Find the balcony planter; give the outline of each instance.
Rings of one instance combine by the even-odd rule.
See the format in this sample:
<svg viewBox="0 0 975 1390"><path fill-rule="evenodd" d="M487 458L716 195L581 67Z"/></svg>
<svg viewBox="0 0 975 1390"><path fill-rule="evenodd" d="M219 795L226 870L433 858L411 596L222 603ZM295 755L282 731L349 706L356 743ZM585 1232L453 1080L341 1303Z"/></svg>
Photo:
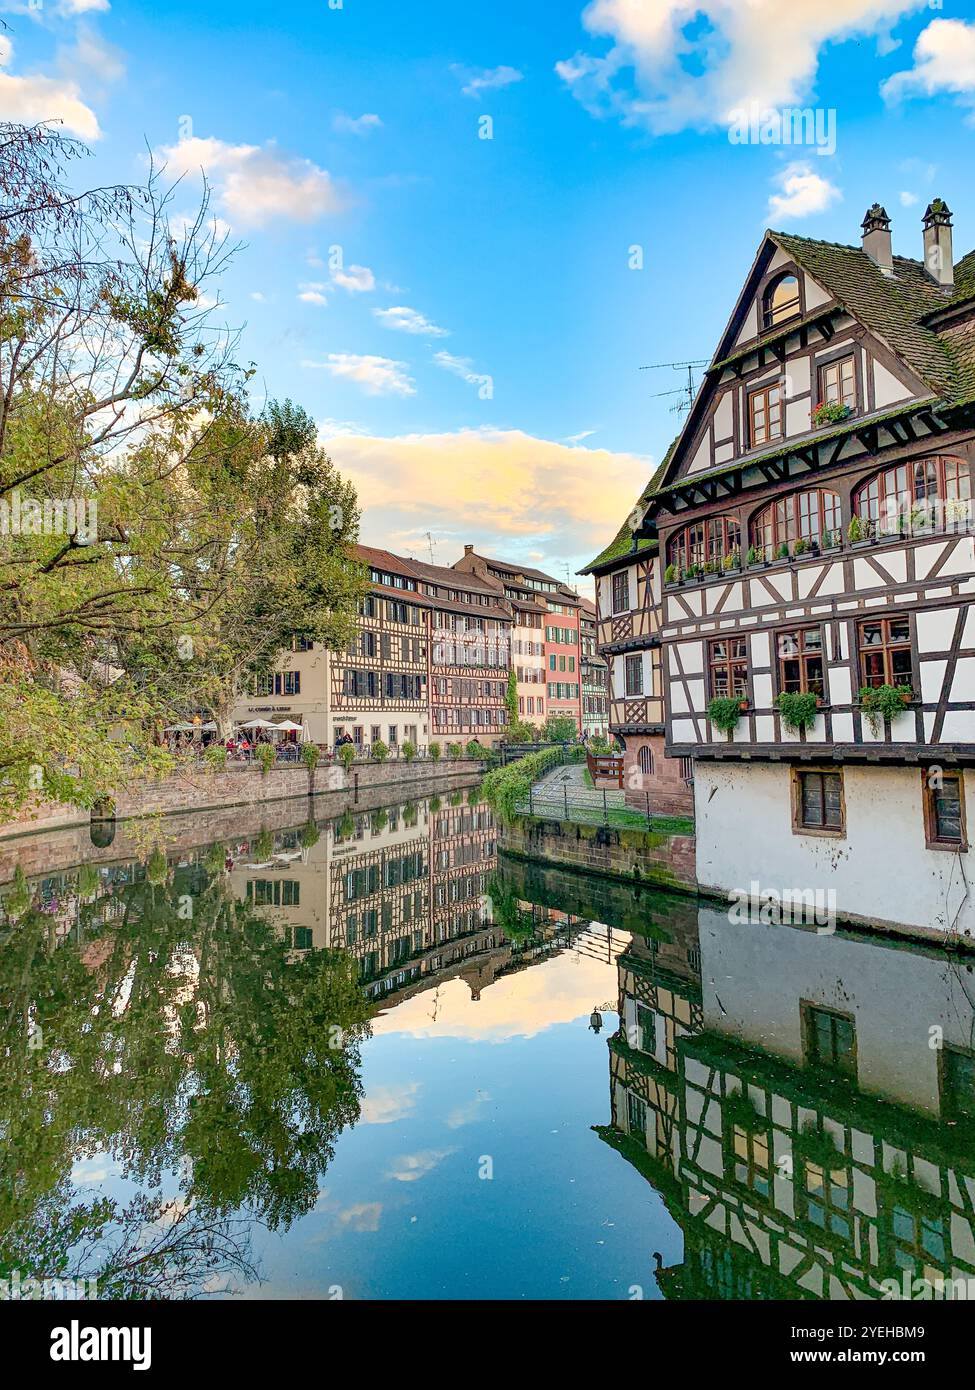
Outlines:
<svg viewBox="0 0 975 1390"><path fill-rule="evenodd" d="M726 733L730 736L740 721L741 713L747 709L749 704L748 700L735 697L715 697L710 702L708 709L708 717L714 727Z"/></svg>
<svg viewBox="0 0 975 1390"><path fill-rule="evenodd" d="M874 737L879 737L882 732L885 721L892 721L903 712L913 698L913 692L910 686L893 686L886 684L878 687L862 687L859 692L860 705L869 720Z"/></svg>
<svg viewBox="0 0 975 1390"><path fill-rule="evenodd" d="M820 401L816 405L810 415L811 422L814 429L819 429L829 425L839 423L849 418L854 413L850 406L835 402Z"/></svg>
<svg viewBox="0 0 975 1390"><path fill-rule="evenodd" d="M820 697L813 692L783 692L777 697L776 704L785 726L798 732L812 727L815 723L821 703Z"/></svg>

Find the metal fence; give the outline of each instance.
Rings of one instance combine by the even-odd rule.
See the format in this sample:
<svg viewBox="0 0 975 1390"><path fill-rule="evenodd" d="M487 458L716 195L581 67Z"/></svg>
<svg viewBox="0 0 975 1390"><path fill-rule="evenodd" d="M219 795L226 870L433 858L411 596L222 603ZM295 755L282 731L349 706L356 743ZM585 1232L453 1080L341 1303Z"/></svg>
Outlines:
<svg viewBox="0 0 975 1390"><path fill-rule="evenodd" d="M515 807L519 813L577 823L610 826L652 829L655 823L672 827L673 821L686 818L658 814L653 811L650 792L641 793L640 805L633 805L633 794L628 802L624 802L618 791L575 786L547 787L543 781L531 787L527 796Z"/></svg>

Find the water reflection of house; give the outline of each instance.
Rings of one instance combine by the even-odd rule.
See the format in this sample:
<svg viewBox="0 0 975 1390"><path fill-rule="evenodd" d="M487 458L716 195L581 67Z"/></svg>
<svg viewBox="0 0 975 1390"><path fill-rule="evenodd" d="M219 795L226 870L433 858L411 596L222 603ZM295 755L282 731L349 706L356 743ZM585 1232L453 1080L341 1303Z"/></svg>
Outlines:
<svg viewBox="0 0 975 1390"><path fill-rule="evenodd" d="M356 957L362 982L372 997L388 999L440 972L469 974L475 995L503 961L484 971L481 959L504 946L504 937L491 921L486 893L489 876L497 862L497 830L493 815L484 804L471 805L456 792L443 804L438 798L345 817L322 828L315 844L299 848L292 856L283 851L282 835L276 836L259 861L253 853L237 862L231 875L238 897L270 912L295 951L327 948L347 951Z"/></svg>
<svg viewBox="0 0 975 1390"><path fill-rule="evenodd" d="M625 1154L656 1187L685 1233L684 1261L657 1273L666 1296L689 1298L875 1298L884 1295L883 1280L926 1279L935 1289L942 1281L975 1279L975 1062L973 1050L975 975L963 959L928 949L893 949L881 940L728 922L727 915L705 908L699 915L700 976L683 926L668 952L632 948L619 959L621 1031L610 1043L612 1126L599 1132Z"/></svg>

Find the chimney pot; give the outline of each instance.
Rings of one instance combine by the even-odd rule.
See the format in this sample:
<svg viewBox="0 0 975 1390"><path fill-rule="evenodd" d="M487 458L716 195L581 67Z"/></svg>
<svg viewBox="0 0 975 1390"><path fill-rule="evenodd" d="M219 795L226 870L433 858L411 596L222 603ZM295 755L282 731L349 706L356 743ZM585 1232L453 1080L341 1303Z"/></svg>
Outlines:
<svg viewBox="0 0 975 1390"><path fill-rule="evenodd" d="M472 544L465 544L464 548L465 556L473 553L474 548Z"/></svg>
<svg viewBox="0 0 975 1390"><path fill-rule="evenodd" d="M941 288L952 289L954 284L951 212L944 200L936 197L928 206L923 218L924 234L924 265L929 275Z"/></svg>
<svg viewBox="0 0 975 1390"><path fill-rule="evenodd" d="M874 203L867 211L861 225L863 233L862 249L885 275L893 275L893 270L890 219L884 207L878 203Z"/></svg>

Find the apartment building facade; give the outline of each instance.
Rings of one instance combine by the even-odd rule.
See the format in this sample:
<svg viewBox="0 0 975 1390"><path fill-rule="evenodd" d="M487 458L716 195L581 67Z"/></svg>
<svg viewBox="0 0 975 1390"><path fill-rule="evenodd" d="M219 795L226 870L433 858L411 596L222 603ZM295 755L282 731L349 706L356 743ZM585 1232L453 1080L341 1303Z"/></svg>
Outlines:
<svg viewBox="0 0 975 1390"><path fill-rule="evenodd" d="M605 600L623 569L645 571L644 586L660 584L660 600L651 604L665 688L653 715L668 754L694 759L699 882L726 893L749 883L834 891L838 916L937 936L975 935L975 895L969 890L967 806L975 790L975 558L972 529L975 444L975 253L953 260L951 212L937 198L927 209L914 258L893 255L889 217L875 204L863 220L861 246L844 246L773 232L765 235L682 432L642 500L638 524L599 578Z"/></svg>
<svg viewBox="0 0 975 1390"><path fill-rule="evenodd" d="M474 575L459 575L453 569L428 565L371 547L356 546L355 555L368 571L369 591L361 603L355 634L346 651L329 653L321 645L295 638L292 650L278 656L273 669L258 676L250 692L237 701L233 716L239 724L255 718L301 722L309 740L330 746L346 734L363 750L380 740L395 751L407 742L424 749L429 743L478 740L491 746L503 739L508 723L506 700L511 654L512 608L501 593Z"/></svg>
<svg viewBox="0 0 975 1390"><path fill-rule="evenodd" d="M609 732L609 688L607 664L598 651L597 636L597 611L595 605L586 598L581 598L580 616L581 715L583 737L606 737Z"/></svg>
<svg viewBox="0 0 975 1390"><path fill-rule="evenodd" d="M568 586L540 570L482 556L467 544L464 553L453 568L475 575L492 584L512 606L514 617L513 642L522 648L512 660L518 683L519 717L541 726L550 715L568 715L574 719L577 732L582 733L580 598Z"/></svg>
<svg viewBox="0 0 975 1390"><path fill-rule="evenodd" d="M693 758L689 755L671 755L666 747L663 669L661 659L661 573L656 540L634 536L629 517L608 547L585 569L595 580L597 649L607 665L608 732L623 749L625 795L632 806L644 809L648 796L652 812L668 815L685 815L693 812ZM653 481L637 504L639 514L646 507Z"/></svg>

